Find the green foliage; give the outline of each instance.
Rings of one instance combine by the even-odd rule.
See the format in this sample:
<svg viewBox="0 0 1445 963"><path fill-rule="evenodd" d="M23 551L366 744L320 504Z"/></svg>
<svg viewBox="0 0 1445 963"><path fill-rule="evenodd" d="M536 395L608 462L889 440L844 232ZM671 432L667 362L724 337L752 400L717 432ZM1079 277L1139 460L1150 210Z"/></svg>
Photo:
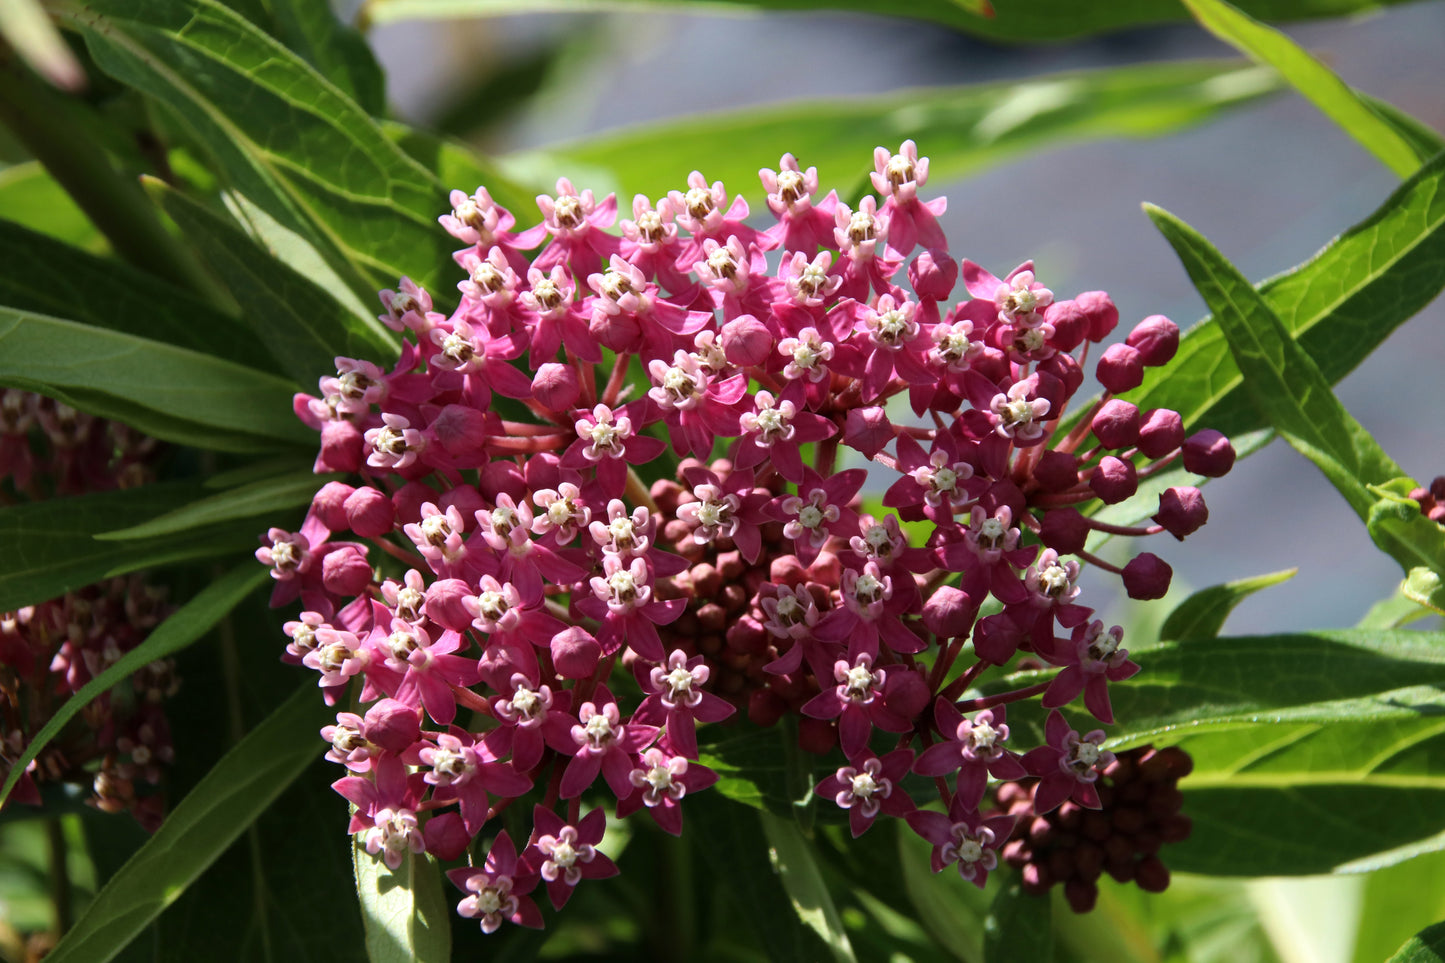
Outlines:
<svg viewBox="0 0 1445 963"><path fill-rule="evenodd" d="M401 867L389 870L380 858L366 852L361 833L352 840L352 860L365 929L367 954L371 963L443 963L451 959L450 907L443 892L444 885L437 864L426 856L405 853Z"/></svg>
<svg viewBox="0 0 1445 963"><path fill-rule="evenodd" d="M1048 960L1053 958L1052 906L1048 897L1023 893L1021 883L1015 879L1000 887L991 904L984 925L984 955L988 963L1006 963L1017 960Z"/></svg>
<svg viewBox="0 0 1445 963"><path fill-rule="evenodd" d="M1388 963L1435 963L1445 959L1445 923L1439 923L1423 930L1405 944L1389 959Z"/></svg>
<svg viewBox="0 0 1445 963"><path fill-rule="evenodd" d="M1160 638L1167 640L1190 638L1212 638L1217 637L1231 611L1243 600L1256 592L1288 580L1298 572L1297 568L1233 581L1201 590L1193 594L1174 609L1160 628Z"/></svg>
<svg viewBox="0 0 1445 963"><path fill-rule="evenodd" d="M142 523L97 534L96 538L103 541L131 541L181 533L220 523L243 519L260 519L263 526L266 518L276 519L286 509L309 505L318 488L331 478L307 473L268 479L229 489L221 493L202 498Z"/></svg>

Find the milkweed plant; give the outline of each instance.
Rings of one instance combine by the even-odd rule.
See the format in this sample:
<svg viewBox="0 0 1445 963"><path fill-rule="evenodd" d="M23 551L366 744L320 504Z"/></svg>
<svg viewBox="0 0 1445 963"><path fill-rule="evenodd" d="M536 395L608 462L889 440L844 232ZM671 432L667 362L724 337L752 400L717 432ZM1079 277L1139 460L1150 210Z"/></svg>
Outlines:
<svg viewBox="0 0 1445 963"><path fill-rule="evenodd" d="M1376 212L1287 273L1256 286L1183 220L1145 205L1211 313L1187 330L1161 313L1129 317L1104 290L1061 290L1046 261L976 262L981 226L952 216L935 183L973 162L987 110L1048 79L897 94L900 122L870 126L877 104L838 99L821 120L789 107L726 115L729 145L669 123L562 146L543 163L506 163L388 118L382 76L362 36L319 1L23 0L0 26L0 117L12 139L0 179L0 519L7 549L0 558L0 956L7 960L584 958L1021 960L1294 959L1311 953L1274 920L1295 896L1254 897L1238 878L1339 874L1328 892L1359 919L1331 960L1445 955L1437 880L1445 822L1442 740L1445 478L1412 480L1338 401L1330 388L1443 287L1440 133L1348 87L1283 34L1220 0L1144 4L1138 11L964 3L912 15L1013 42L1079 35L1188 16L1259 63L1149 64L1068 76L1069 111L1030 135L1045 141L1084 130L1160 135L1291 84L1402 178ZM1252 636L1222 634L1232 607L1292 573L1256 574L1192 592L1172 575L1210 515L1204 489L1275 437L1299 451L1340 493L1404 580L1353 629ZM427 0L370 0L361 24L430 13Z"/></svg>

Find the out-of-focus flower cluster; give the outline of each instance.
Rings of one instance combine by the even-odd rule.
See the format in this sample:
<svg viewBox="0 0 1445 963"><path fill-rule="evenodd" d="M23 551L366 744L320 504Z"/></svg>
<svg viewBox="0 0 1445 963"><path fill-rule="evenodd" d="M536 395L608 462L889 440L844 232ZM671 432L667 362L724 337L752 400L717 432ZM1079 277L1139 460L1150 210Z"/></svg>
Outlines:
<svg viewBox="0 0 1445 963"><path fill-rule="evenodd" d="M0 776L7 775L14 761L62 704L140 643L170 613L163 590L134 575L86 586L43 603L0 614ZM179 686L171 659L153 662L120 685L95 699L30 763L11 797L20 804L41 805L44 786L65 783L87 787L89 803L107 812L129 812L150 831L160 824L166 807L161 785L174 751L163 703ZM0 391L0 494L7 503L139 485L150 479L158 443L120 424L83 414L50 399L15 389Z"/></svg>
<svg viewBox="0 0 1445 963"><path fill-rule="evenodd" d="M718 779L701 761L696 728L743 712L763 726L795 712L803 748L844 758L815 790L845 811L856 836L883 814L901 817L934 847L934 862L982 886L1021 813L983 811L989 780L1037 779L1028 813L1102 805L1095 783L1114 760L1101 731L1077 732L1054 710L1043 746L1018 747L1006 719L1007 705L1036 696L1048 710L1078 703L1103 724L1114 721L1108 687L1136 673L1118 627L1108 628L1078 598L1081 563L1116 573L1132 598L1162 597L1171 569L1151 552L1117 568L1085 551L1090 534L1188 536L1208 519L1198 488L1171 486L1137 513L1151 524L1104 525L1086 511L1132 499L1143 481L1178 463L1200 476L1224 475L1235 460L1229 441L1209 430L1186 437L1179 414L1118 399L1175 354L1180 331L1164 316L1147 317L1092 363L1105 394L1068 418L1094 349L1116 328L1120 314L1103 291L1058 298L1027 263L1001 277L951 254L938 221L945 201L920 198L929 165L911 143L875 153L874 196L851 209L790 155L761 176L774 226L751 227L747 202L697 173L657 203L639 195L615 234L616 202L559 180L556 195L537 198L543 222L525 230L483 190L454 193L442 225L461 242L460 307L446 315L409 279L381 295L384 323L405 339L394 366L345 357L295 411L322 436L315 469L360 477L322 486L300 531L270 530L257 554L276 579L273 604L303 603L285 657L314 671L329 703L357 684L363 713L342 712L324 731L329 757L349 771L334 787L356 806L349 829L392 868L410 852L469 862L450 876L466 894L458 909L490 933L503 923L542 924L531 893L541 881L558 908L581 879L617 872L600 850L603 804L622 816L645 809L665 831L681 832L685 799ZM1058 671L1044 683L960 702L988 669L1010 666L1019 654ZM498 813L525 795L535 804L527 838L498 831ZM909 772L931 780L941 808L922 808L901 786ZM394 578L374 578L372 547L402 562ZM471 855L480 837L493 839L484 858ZM865 483L883 492L865 511Z"/></svg>

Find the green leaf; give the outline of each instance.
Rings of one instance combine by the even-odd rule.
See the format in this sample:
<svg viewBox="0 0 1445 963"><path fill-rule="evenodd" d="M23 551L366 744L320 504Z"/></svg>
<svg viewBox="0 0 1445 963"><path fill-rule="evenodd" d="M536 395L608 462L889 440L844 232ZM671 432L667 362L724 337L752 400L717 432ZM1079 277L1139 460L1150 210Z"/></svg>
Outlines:
<svg viewBox="0 0 1445 963"><path fill-rule="evenodd" d="M810 846L793 821L776 817L765 811L759 813L763 829L774 855L778 872L793 907L799 918L822 939L838 963L856 963L856 958L824 879L813 857Z"/></svg>
<svg viewBox="0 0 1445 963"><path fill-rule="evenodd" d="M1348 230L1307 262L1258 286L1258 294L1333 385L1368 356L1393 330L1431 302L1445 286L1445 158L1444 154L1427 164L1392 194L1371 216ZM1220 327L1211 316L1185 332L1173 363L1165 367L1147 369L1143 384L1125 397L1142 408L1169 408L1180 412L1188 430L1210 426L1231 436L1265 426L1267 422L1252 405Z"/></svg>
<svg viewBox="0 0 1445 963"><path fill-rule="evenodd" d="M1445 919L1445 891L1437 884L1445 875L1445 851L1422 856L1366 874L1362 904L1359 911L1360 921L1353 957L1354 963L1371 963L1386 959L1411 933L1430 921Z"/></svg>
<svg viewBox="0 0 1445 963"><path fill-rule="evenodd" d="M1204 27L1257 62L1272 65L1302 94L1352 137L1402 178L1410 176L1424 160L1402 136L1329 69L1299 47L1286 35L1255 20L1223 0L1182 0Z"/></svg>
<svg viewBox="0 0 1445 963"><path fill-rule="evenodd" d="M1423 606L1439 614L1445 615L1445 580L1435 571L1422 565L1409 570L1406 578L1401 587L1401 591L1405 598L1419 606Z"/></svg>
<svg viewBox="0 0 1445 963"><path fill-rule="evenodd" d="M1445 921L1426 928L1405 943L1386 963L1438 963L1445 960Z"/></svg>
<svg viewBox="0 0 1445 963"><path fill-rule="evenodd" d="M233 553L256 545L255 530L249 525L199 531L181 537L171 536L122 543L97 541L93 536L116 526L145 522L177 503L199 496L201 489L186 483L159 483L131 489L82 495L0 508L0 574L0 612L40 602L100 580L143 568Z"/></svg>
<svg viewBox="0 0 1445 963"><path fill-rule="evenodd" d="M1271 310L1257 290L1197 232L1160 208L1145 206L1151 218L1176 251L1193 282L1213 311L1243 377L1246 392L1275 428L1295 448L1315 463L1369 527L1371 537L1408 572L1422 562L1437 571L1445 571L1445 534L1416 510L1409 518L1403 517L1397 488L1413 488L1402 470L1335 398L1324 375Z"/></svg>
<svg viewBox="0 0 1445 963"><path fill-rule="evenodd" d="M277 366L300 385L313 386L319 377L334 373L336 356L391 361L397 354L397 344L373 316L366 323L326 290L312 282L275 251L264 250L235 227L183 195L155 182L149 185L207 265L234 295L257 340L270 352Z"/></svg>
<svg viewBox="0 0 1445 963"><path fill-rule="evenodd" d="M62 0L54 6L58 16L82 34L99 68L164 105L210 154L226 183L315 247L363 300L406 273L427 287L449 291L454 265L448 253L455 243L435 222L447 206L443 185L390 141L362 108L308 64L260 28L214 0Z"/></svg>
<svg viewBox="0 0 1445 963"><path fill-rule="evenodd" d="M917 0L904 6L879 0L609 0L364 0L360 16L363 23L382 23L421 18L449 19L544 12L624 11L682 9L695 13L705 9L721 14L751 9L819 11L832 10L918 19L997 39L1037 42L1109 32L1133 26L1186 20L1187 16L1175 0L1132 0L1128 3L1081 3L1076 0L995 0L988 14L984 0ZM1255 15L1270 20L1340 16L1381 6L1380 0L1249 0L1241 5ZM1385 5L1402 0L1384 0Z"/></svg>
<svg viewBox="0 0 1445 963"><path fill-rule="evenodd" d="M175 901L315 758L314 730L328 715L312 684L305 684L252 732L236 745L169 815L154 835L104 887L81 918L47 958L54 963L103 963L116 955L151 921Z"/></svg>
<svg viewBox="0 0 1445 963"><path fill-rule="evenodd" d="M1397 133L1409 144L1417 157L1424 161L1445 150L1445 139L1438 131L1392 104L1355 90L1355 95L1394 128Z"/></svg>
<svg viewBox="0 0 1445 963"><path fill-rule="evenodd" d="M122 421L140 431L163 439L226 449L234 436L250 437L253 443L315 445L315 433L301 424L292 411L293 383L232 362L142 337L0 306L0 384L33 390L65 400L90 413ZM215 435L214 443L206 444L207 431Z"/></svg>
<svg viewBox="0 0 1445 963"><path fill-rule="evenodd" d="M425 855L405 854L402 865L396 870L389 870L380 858L367 852L362 840L365 834L357 834L352 841L353 866L366 934L367 955L371 963L443 963L451 959L450 908L443 892L439 867Z"/></svg>
<svg viewBox="0 0 1445 963"><path fill-rule="evenodd" d="M38 161L28 161L0 170L0 210L4 211L6 220L76 246L94 254L102 254L109 250L109 244L73 198L55 181Z"/></svg>
<svg viewBox="0 0 1445 963"><path fill-rule="evenodd" d="M1440 578L1422 567L1412 570L1405 583L1401 584L1393 594L1375 603L1355 627L1362 629L1391 629L1400 628L1431 614L1431 610L1406 591L1409 579L1417 576L1432 581L1428 586L1417 585L1417 589L1427 587L1426 596L1439 589Z"/></svg>
<svg viewBox="0 0 1445 963"><path fill-rule="evenodd" d="M1231 611L1246 598L1256 592L1288 580L1298 573L1297 567L1277 572L1233 581L1198 591L1177 606L1166 619L1159 633L1160 639L1171 640L1185 638L1216 638Z"/></svg>
<svg viewBox="0 0 1445 963"><path fill-rule="evenodd" d="M318 489L336 476L318 475L308 472L256 482L201 499L142 523L101 533L95 536L100 541L127 541L160 537L229 521L278 515L284 510L310 504Z"/></svg>
<svg viewBox="0 0 1445 963"><path fill-rule="evenodd" d="M246 596L266 580L267 573L253 564L247 564L233 570L207 587L158 626L145 640L87 683L60 707L33 738L13 764L0 791L0 804L6 799L28 764L38 755L75 715L101 695L153 661L163 658L193 643L208 631Z"/></svg>
<svg viewBox="0 0 1445 963"><path fill-rule="evenodd" d="M271 9L276 36L346 94L371 116L379 116L385 113L385 79L369 45L356 29L338 19L329 0L272 0Z"/></svg>
<svg viewBox="0 0 1445 963"><path fill-rule="evenodd" d="M247 367L269 370L275 363L240 321L219 312L213 305L148 273L111 258L95 256L11 222L0 220L0 262L8 266L0 278L0 304L137 336L220 357Z"/></svg>
<svg viewBox="0 0 1445 963"><path fill-rule="evenodd" d="M503 158L504 168L538 178L565 174L580 182L592 173L606 177L624 200L639 192L653 198L682 185L689 171L700 164L709 180L722 180L733 193L755 192L759 167L775 165L784 152L794 153L803 167L817 166L824 184L838 186L842 194L865 182L874 147L882 143L894 148L907 137L920 141L931 156L930 177L939 182L970 173L1022 152L1080 139L1154 136L1209 119L1228 106L1244 103L1277 88L1268 71L1220 61L1136 66L1056 75L1019 82L903 91L876 97L812 101L714 114L645 127Z"/></svg>
<svg viewBox="0 0 1445 963"><path fill-rule="evenodd" d="M984 958L991 963L1007 963L1020 960L1053 960L1052 916L1050 898L1026 894L1017 878L1011 878L999 890L990 906L984 925Z"/></svg>
<svg viewBox="0 0 1445 963"><path fill-rule="evenodd" d="M555 185L529 172L526 177L515 180L503 173L500 167L461 143L390 120L381 122L383 132L409 155L449 188L471 192L478 186L485 186L495 201L521 218L535 207L535 198L540 191L551 191Z"/></svg>

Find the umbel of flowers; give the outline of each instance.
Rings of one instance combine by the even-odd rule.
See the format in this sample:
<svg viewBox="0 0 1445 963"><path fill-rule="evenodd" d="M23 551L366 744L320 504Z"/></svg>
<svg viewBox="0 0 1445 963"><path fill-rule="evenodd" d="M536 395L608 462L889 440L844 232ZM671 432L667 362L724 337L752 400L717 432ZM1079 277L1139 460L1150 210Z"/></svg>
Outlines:
<svg viewBox="0 0 1445 963"><path fill-rule="evenodd" d="M276 577L273 605L302 601L285 657L314 671L327 702L361 701L323 731L367 849L393 868L410 852L468 862L448 875L465 895L457 909L490 933L506 922L539 927L536 886L559 908L581 881L618 871L602 852L605 805L621 816L644 810L668 833L681 833L686 799L718 779L700 760L696 728L744 712L765 726L794 711L804 749L843 756L815 789L862 833L882 814L899 817L934 846L934 863L982 886L1018 820L1067 805L1099 808L1096 780L1113 761L1101 730L1080 734L1053 711L1044 746L1017 746L1006 719L1007 704L1036 696L1048 710L1078 702L1102 724L1113 720L1108 687L1136 673L1117 628L1106 628L1078 598L1081 563L1116 573L1132 598L1163 596L1171 569L1150 552L1117 569L1084 550L1089 533L1188 536L1208 518L1196 487L1167 488L1141 527L1106 526L1080 509L1129 500L1143 480L1178 462L1200 476L1225 474L1235 453L1218 432L1185 436L1179 414L1116 399L1176 352L1179 329L1163 316L1148 317L1091 363L1105 394L1066 421L1095 347L1117 326L1118 310L1102 291L1060 300L1026 263L1003 277L952 255L938 220L946 202L921 198L929 164L911 143L875 152L874 196L850 208L789 154L761 176L774 226L752 227L748 203L697 173L657 203L638 195L616 233L617 203L559 180L556 195L537 198L543 222L525 230L483 190L454 193L441 225L460 241L460 306L446 315L409 279L382 294L382 321L405 339L395 365L341 357L316 396L297 395L296 414L321 433L317 472L347 472L359 483L322 486L300 531L270 530L257 554ZM988 669L1014 665L1019 655L1058 671L1029 688L959 702ZM1024 813L981 811L989 780L1036 780ZM527 796L532 832L512 839L497 815ZM907 773L933 778L936 809L903 791ZM398 577L376 580L371 548L399 559ZM862 511L865 484L883 492L880 505Z"/></svg>

